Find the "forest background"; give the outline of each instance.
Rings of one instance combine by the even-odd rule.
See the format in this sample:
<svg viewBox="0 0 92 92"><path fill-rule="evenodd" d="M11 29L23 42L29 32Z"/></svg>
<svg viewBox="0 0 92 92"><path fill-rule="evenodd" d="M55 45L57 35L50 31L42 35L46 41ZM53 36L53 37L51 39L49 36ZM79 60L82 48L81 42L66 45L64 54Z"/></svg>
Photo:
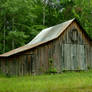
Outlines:
<svg viewBox="0 0 92 92"><path fill-rule="evenodd" d="M8 51L24 45L31 41L42 29L58 24L73 18L75 18L79 21L81 25L86 31L90 38L92 39L92 0L0 0L0 54L4 53Z"/></svg>

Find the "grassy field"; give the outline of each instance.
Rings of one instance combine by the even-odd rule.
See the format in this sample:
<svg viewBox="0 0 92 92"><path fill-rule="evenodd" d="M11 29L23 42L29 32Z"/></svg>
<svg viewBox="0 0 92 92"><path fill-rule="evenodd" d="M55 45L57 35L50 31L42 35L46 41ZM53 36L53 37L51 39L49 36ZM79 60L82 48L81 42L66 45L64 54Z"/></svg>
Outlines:
<svg viewBox="0 0 92 92"><path fill-rule="evenodd" d="M50 75L46 75L32 76L16 77L12 77L8 78L3 76L0 76L0 92L92 92L92 71L87 71L89 72L68 72L60 74Z"/></svg>

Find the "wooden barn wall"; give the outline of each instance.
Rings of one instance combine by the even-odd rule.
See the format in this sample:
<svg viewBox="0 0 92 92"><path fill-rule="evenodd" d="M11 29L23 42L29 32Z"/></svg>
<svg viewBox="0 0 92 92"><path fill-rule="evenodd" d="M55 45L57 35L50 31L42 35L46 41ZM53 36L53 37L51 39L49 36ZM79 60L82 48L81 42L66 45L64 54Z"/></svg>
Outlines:
<svg viewBox="0 0 92 92"><path fill-rule="evenodd" d="M92 68L92 45L90 45L89 47L88 45L87 52L88 58L87 56L88 64L88 68Z"/></svg>
<svg viewBox="0 0 92 92"><path fill-rule="evenodd" d="M50 67L50 61L52 61L52 65L54 69L58 72L62 72L64 70L84 70L88 68L92 67L92 45L89 45L89 43L85 37L85 36L82 32L78 25L74 22L63 32L63 33L58 39L51 41L32 49L18 54L5 59L0 59L0 65L1 71L5 72L7 75L7 73L11 75L18 75L35 74L40 74L48 71ZM77 41L75 44L71 39L72 35L71 34L71 30L73 29L77 29L78 31L77 37Z"/></svg>

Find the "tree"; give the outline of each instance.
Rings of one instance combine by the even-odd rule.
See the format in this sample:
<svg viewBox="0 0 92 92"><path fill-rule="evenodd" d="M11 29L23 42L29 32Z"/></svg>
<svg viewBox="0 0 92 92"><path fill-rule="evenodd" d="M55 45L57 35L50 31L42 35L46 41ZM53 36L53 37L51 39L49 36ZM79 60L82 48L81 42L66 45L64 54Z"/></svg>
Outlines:
<svg viewBox="0 0 92 92"><path fill-rule="evenodd" d="M92 24L92 1L90 0L89 1L89 2L86 0L82 0L80 3L80 0L1 0L0 3L0 53L3 53L10 50L21 46L28 43L30 41L43 29L49 27L63 22L70 19L74 18L74 17L78 19L83 27L91 38L92 38L92 30L91 32Z"/></svg>

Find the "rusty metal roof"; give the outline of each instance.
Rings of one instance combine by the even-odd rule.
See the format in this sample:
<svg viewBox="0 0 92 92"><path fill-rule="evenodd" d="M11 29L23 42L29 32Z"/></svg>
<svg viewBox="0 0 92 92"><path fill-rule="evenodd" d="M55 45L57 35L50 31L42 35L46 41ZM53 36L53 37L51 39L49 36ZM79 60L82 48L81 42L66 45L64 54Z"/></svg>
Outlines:
<svg viewBox="0 0 92 92"><path fill-rule="evenodd" d="M38 46L47 42L55 39L69 26L75 19L73 19L65 22L52 27L47 28L43 30L30 42L26 45L18 48L5 53L0 55L0 57L6 57L19 53L33 48Z"/></svg>

